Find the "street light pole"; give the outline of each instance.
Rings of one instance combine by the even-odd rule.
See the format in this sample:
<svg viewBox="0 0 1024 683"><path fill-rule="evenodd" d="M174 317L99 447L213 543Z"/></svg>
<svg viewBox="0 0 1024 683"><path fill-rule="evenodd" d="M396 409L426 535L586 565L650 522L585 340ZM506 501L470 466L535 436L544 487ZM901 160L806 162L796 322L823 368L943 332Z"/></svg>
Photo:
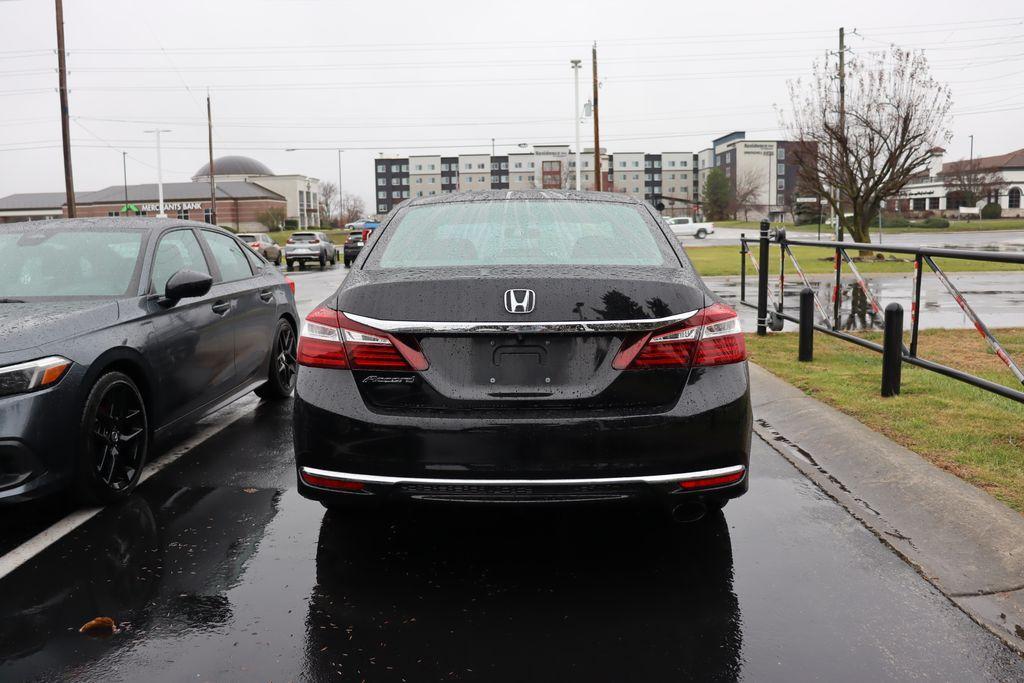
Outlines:
<svg viewBox="0 0 1024 683"><path fill-rule="evenodd" d="M150 133L155 133L156 139L157 161L158 187L158 217L166 217L162 177L162 161L161 138L161 134L167 132L172 132L167 129L156 129L143 132Z"/></svg>
<svg viewBox="0 0 1024 683"><path fill-rule="evenodd" d="M342 154L343 150L339 148L337 151L338 157L338 185L339 219L338 228L340 229L344 227L345 210L345 202L342 184Z"/></svg>
<svg viewBox="0 0 1024 683"><path fill-rule="evenodd" d="M581 161L580 138L580 106L579 77L581 66L581 60L575 59L571 61L574 77L574 107L575 145L575 187L576 191L581 191Z"/></svg>
<svg viewBox="0 0 1024 683"><path fill-rule="evenodd" d="M126 160L127 152L123 150L122 155L123 169L124 195L125 213L127 213L128 199L127 181L126 164Z"/></svg>

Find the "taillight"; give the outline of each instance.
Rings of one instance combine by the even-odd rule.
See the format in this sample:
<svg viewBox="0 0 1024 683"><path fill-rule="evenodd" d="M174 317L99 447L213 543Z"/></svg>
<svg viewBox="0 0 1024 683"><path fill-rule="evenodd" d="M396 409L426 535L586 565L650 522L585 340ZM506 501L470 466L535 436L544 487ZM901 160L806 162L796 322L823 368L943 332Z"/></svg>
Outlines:
<svg viewBox="0 0 1024 683"><path fill-rule="evenodd" d="M286 244L290 245L294 244L294 240L290 238L286 241Z"/></svg>
<svg viewBox="0 0 1024 683"><path fill-rule="evenodd" d="M295 282L289 278L286 277L285 280L291 291L294 296L295 293Z"/></svg>
<svg viewBox="0 0 1024 683"><path fill-rule="evenodd" d="M254 242L249 244L250 247L255 250L258 250L260 245L258 242Z"/></svg>
<svg viewBox="0 0 1024 683"><path fill-rule="evenodd" d="M327 368L349 368L355 370L400 371L420 371L428 369L428 361L417 346L387 333L350 320L344 314L325 307L319 307L307 316L300 334L297 352L297 360L300 365Z"/></svg>
<svg viewBox="0 0 1024 683"><path fill-rule="evenodd" d="M714 488L728 485L736 483L742 480L745 474L745 467L740 466L740 471L722 475L685 480L678 482L681 489L690 490L706 488Z"/></svg>
<svg viewBox="0 0 1024 683"><path fill-rule="evenodd" d="M746 349L737 313L729 307L719 303L704 309L678 326L638 337L624 343L612 362L613 367L620 370L679 368L693 366L712 366L739 362L746 359Z"/></svg>
<svg viewBox="0 0 1024 683"><path fill-rule="evenodd" d="M320 243L320 241L316 239L309 241L309 244L316 245Z"/></svg>

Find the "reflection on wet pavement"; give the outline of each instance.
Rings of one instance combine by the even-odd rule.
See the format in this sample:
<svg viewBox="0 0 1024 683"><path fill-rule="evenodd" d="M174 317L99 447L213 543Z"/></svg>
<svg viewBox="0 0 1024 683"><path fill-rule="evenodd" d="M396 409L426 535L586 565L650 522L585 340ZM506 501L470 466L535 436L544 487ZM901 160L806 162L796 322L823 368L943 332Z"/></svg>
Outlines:
<svg viewBox="0 0 1024 683"><path fill-rule="evenodd" d="M275 436L287 419L287 410L235 423L217 436L236 443L230 452L219 442L199 449L147 482L132 499L99 515L0 582L0 679L89 680L667 680L881 680L914 677L960 680L1024 678L1024 662L970 620L761 442L754 443L752 493L700 524L676 527L635 509L547 510L399 508L379 517L337 515L299 497L282 462L291 458ZM275 486L208 485L212 472L227 470L223 458L244 459L247 468L281 472ZM107 639L79 635L78 626L97 616L112 616L123 629Z"/></svg>
<svg viewBox="0 0 1024 683"><path fill-rule="evenodd" d="M1024 272L993 272L989 273L947 273L950 278L971 306L991 328L1024 326ZM926 273L922 282L921 299L922 313L920 323L921 328L973 328L973 324L949 293L931 273ZM844 276L842 285L841 330L881 329L883 315L874 313L860 287L852 277ZM869 290L882 312L889 303L896 302L903 306L905 312L904 327L910 329L910 307L913 289L913 274L873 274L864 276ZM728 304L738 309L745 330L752 331L756 328L756 310L739 304L740 278L731 276L704 278L708 286ZM815 275L807 277L818 300L831 318L833 313L832 292L834 281L832 276ZM799 295L805 284L795 275L788 275L782 300L785 312L795 316L799 316ZM748 303L756 304L757 293L756 280L748 275L746 295ZM777 278L772 278L770 286L777 302L779 294ZM786 331L796 330L796 324L787 323ZM821 316L816 313L816 321L821 323Z"/></svg>

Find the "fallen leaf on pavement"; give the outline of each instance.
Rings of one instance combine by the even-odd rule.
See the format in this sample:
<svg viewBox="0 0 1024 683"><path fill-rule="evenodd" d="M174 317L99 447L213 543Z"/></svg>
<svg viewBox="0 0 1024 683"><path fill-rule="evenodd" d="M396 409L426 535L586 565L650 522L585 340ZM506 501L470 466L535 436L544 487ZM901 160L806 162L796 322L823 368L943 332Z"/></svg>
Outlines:
<svg viewBox="0 0 1024 683"><path fill-rule="evenodd" d="M116 622L112 619L108 617L97 617L84 624L79 630L82 633L92 637L108 637L119 631Z"/></svg>

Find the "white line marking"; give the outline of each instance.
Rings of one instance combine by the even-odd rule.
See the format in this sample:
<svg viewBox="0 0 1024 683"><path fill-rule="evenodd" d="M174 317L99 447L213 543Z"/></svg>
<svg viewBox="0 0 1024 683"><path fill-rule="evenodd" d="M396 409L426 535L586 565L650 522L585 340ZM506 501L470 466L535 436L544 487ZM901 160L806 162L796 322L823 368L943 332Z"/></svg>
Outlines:
<svg viewBox="0 0 1024 683"><path fill-rule="evenodd" d="M0 580L59 540L79 527L102 511L102 507L76 510L0 557ZM206 418L214 417L222 418L186 441L181 443L147 466L140 479L140 485L178 459L253 410L258 401L246 401L247 396Z"/></svg>

